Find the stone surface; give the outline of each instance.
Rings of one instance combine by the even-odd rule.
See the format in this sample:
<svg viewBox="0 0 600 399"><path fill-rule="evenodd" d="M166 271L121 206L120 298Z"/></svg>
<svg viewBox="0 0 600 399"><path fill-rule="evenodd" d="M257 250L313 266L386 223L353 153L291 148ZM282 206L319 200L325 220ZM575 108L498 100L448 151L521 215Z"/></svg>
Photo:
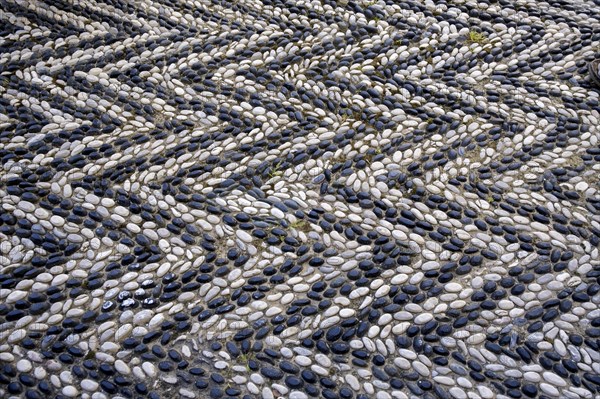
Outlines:
<svg viewBox="0 0 600 399"><path fill-rule="evenodd" d="M0 397L68 397L301 398L595 397L599 387L600 130L597 74L599 5L586 1L561 2L363 1L293 1L17 2L7 1L0 18Z"/></svg>

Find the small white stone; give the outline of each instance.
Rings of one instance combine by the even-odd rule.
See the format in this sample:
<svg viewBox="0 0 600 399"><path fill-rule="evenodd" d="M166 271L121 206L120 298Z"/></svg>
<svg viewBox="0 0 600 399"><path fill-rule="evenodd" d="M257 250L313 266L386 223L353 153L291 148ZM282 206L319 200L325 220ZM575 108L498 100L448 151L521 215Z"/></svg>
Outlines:
<svg viewBox="0 0 600 399"><path fill-rule="evenodd" d="M351 374L347 374L345 377L346 382L348 383L353 390L358 391L360 388L360 384L358 380L355 376Z"/></svg>
<svg viewBox="0 0 600 399"><path fill-rule="evenodd" d="M311 365L312 361L308 357L304 356L298 356L295 358L295 362L299 365L305 367Z"/></svg>
<svg viewBox="0 0 600 399"><path fill-rule="evenodd" d="M454 387L449 389L449 392L454 398L459 399L467 399L468 396L467 395L464 391L464 390L458 387Z"/></svg>
<svg viewBox="0 0 600 399"><path fill-rule="evenodd" d="M453 283L447 283L444 287L444 288L447 292L456 293L460 292L464 289L460 284L452 282Z"/></svg>
<svg viewBox="0 0 600 399"><path fill-rule="evenodd" d="M478 385L476 389L480 392L479 393L483 399L492 399L494 396L494 392L490 389L487 387L482 385Z"/></svg>
<svg viewBox="0 0 600 399"><path fill-rule="evenodd" d="M237 230L236 233L237 237L242 241L248 243L252 242L253 240L252 236L245 231L243 230Z"/></svg>
<svg viewBox="0 0 600 399"><path fill-rule="evenodd" d="M547 383L540 383L540 389L546 394L551 396L558 397L560 394L559 390L555 387Z"/></svg>
<svg viewBox="0 0 600 399"><path fill-rule="evenodd" d="M218 361L214 363L215 368L222 370L228 367L228 363L224 361Z"/></svg>
<svg viewBox="0 0 600 399"><path fill-rule="evenodd" d="M181 388L179 391L179 392L182 397L189 398L191 399L196 398L196 394L193 392L185 388Z"/></svg>
<svg viewBox="0 0 600 399"><path fill-rule="evenodd" d="M131 373L131 369L130 368L123 360L119 359L118 358L115 362L115 368L120 374L124 375L128 375Z"/></svg>
<svg viewBox="0 0 600 399"><path fill-rule="evenodd" d="M422 313L418 315L414 318L414 319L415 324L424 324L432 320L433 320L433 315L429 313Z"/></svg>
<svg viewBox="0 0 600 399"><path fill-rule="evenodd" d="M29 294L25 291L19 290L13 290L6 298L6 303L13 303L18 301L26 297Z"/></svg>
<svg viewBox="0 0 600 399"><path fill-rule="evenodd" d="M254 373L252 375L251 373L250 379L253 383L257 385L261 385L264 383L264 379L260 374Z"/></svg>
<svg viewBox="0 0 600 399"><path fill-rule="evenodd" d="M135 325L145 325L153 316L153 312L149 310L145 309L135 314L133 321Z"/></svg>
<svg viewBox="0 0 600 399"><path fill-rule="evenodd" d="M62 389L63 396L64 395L68 397L76 397L79 393L79 392L74 386L70 385L66 386Z"/></svg>
<svg viewBox="0 0 600 399"><path fill-rule="evenodd" d="M119 328L115 334L115 339L121 342L128 338L131 333L132 329L133 331L133 327L131 324L127 323L128 324L125 324L120 327Z"/></svg>
<svg viewBox="0 0 600 399"><path fill-rule="evenodd" d="M326 368L332 367L331 366L331 360L326 355L322 354L319 354L315 355L315 360L322 366Z"/></svg>
<svg viewBox="0 0 600 399"><path fill-rule="evenodd" d="M18 361L16 365L18 371L23 373L27 373L31 371L32 369L32 365L30 361L26 359L22 359Z"/></svg>
<svg viewBox="0 0 600 399"><path fill-rule="evenodd" d="M412 365L415 370L418 373L424 377L429 376L430 372L429 368L426 365L419 361L416 360L412 362Z"/></svg>
<svg viewBox="0 0 600 399"><path fill-rule="evenodd" d="M142 362L142 368L146 375L151 378L155 378L157 374L156 368L152 363L148 362L144 362L143 364Z"/></svg>
<svg viewBox="0 0 600 399"><path fill-rule="evenodd" d="M552 372L547 371L542 374L542 375L545 381L554 386L563 387L567 386L567 384L565 380L556 374Z"/></svg>
<svg viewBox="0 0 600 399"><path fill-rule="evenodd" d="M308 399L308 395L303 392L299 391L291 391L289 394L289 399Z"/></svg>
<svg viewBox="0 0 600 399"><path fill-rule="evenodd" d="M18 208L27 213L32 213L34 212L36 208L35 205L30 202L26 201L22 201L18 203Z"/></svg>
<svg viewBox="0 0 600 399"><path fill-rule="evenodd" d="M94 392L98 389L99 385L96 381L89 379L85 379L81 381L81 388L86 391L90 392Z"/></svg>

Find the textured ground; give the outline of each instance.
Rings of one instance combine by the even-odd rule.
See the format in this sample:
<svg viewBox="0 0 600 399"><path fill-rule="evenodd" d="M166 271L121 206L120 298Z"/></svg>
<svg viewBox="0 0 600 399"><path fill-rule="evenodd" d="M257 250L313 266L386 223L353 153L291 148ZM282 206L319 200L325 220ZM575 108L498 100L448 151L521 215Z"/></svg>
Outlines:
<svg viewBox="0 0 600 399"><path fill-rule="evenodd" d="M590 1L274 1L92 0L0 1L0 397L53 398L243 398L600 398L600 134L599 91L590 85L586 64L600 55L600 6Z"/></svg>

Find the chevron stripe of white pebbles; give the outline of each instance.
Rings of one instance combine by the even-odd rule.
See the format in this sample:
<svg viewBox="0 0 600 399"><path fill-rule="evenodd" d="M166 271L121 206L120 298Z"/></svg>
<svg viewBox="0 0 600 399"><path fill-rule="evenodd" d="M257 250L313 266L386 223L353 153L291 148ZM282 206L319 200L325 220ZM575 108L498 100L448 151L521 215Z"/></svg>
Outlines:
<svg viewBox="0 0 600 399"><path fill-rule="evenodd" d="M600 398L600 161L599 90L589 81L587 64L600 55L600 5L590 0L451 1L151 0L0 0L0 398L323 398L330 399Z"/></svg>

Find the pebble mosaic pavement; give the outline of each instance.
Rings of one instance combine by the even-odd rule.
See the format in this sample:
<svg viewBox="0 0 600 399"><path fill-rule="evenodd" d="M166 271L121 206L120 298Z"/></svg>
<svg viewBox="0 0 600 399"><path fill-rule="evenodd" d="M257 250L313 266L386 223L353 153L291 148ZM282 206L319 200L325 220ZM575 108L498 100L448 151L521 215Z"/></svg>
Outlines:
<svg viewBox="0 0 600 399"><path fill-rule="evenodd" d="M600 55L600 3L580 0L379 1L207 0L0 0L0 398L324 398L328 399L451 398L600 398L600 90L591 85L586 65Z"/></svg>

